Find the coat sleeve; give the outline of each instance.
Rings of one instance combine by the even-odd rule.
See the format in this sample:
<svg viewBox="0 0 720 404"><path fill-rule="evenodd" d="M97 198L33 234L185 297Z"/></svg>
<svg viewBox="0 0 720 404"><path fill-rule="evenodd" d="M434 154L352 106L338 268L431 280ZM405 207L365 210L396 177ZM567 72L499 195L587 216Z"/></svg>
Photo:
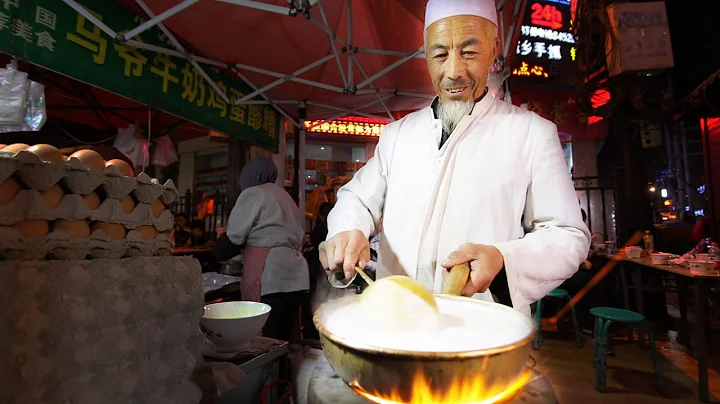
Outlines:
<svg viewBox="0 0 720 404"><path fill-rule="evenodd" d="M338 191L337 200L327 219L328 225L328 239L341 232L352 230L361 230L367 238L373 233L382 216L386 192L388 160L392 153L390 149L394 143L392 125L388 125L383 129L373 157L353 177L349 182Z"/></svg>
<svg viewBox="0 0 720 404"><path fill-rule="evenodd" d="M530 133L531 146L529 151L531 179L527 191L523 223L526 235L520 239L496 244L494 245L503 254L510 292L514 308L521 310L544 296L574 274L587 257L590 244L590 233L582 220L581 211L562 151L555 124L550 124L546 127Z"/></svg>
<svg viewBox="0 0 720 404"><path fill-rule="evenodd" d="M250 232L260 216L261 210L264 203L261 192L251 188L241 193L236 202L230 214L227 225L226 233L230 241L236 245L244 245Z"/></svg>

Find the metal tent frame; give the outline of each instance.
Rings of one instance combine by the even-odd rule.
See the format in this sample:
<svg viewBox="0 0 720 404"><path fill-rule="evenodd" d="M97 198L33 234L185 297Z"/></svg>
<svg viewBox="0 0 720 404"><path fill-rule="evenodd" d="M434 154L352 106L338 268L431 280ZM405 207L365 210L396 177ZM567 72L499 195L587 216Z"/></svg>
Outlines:
<svg viewBox="0 0 720 404"><path fill-rule="evenodd" d="M201 0L184 0L159 14L155 14L143 0L133 0L150 18L124 34L120 34L104 23L74 0L62 0L69 6L99 28L116 42L138 48L185 59L195 67L204 79L226 103L237 105L246 104L270 104L296 127L303 131L303 123L296 119L279 105L295 105L301 108L310 105L339 113L337 115L321 121L329 121L349 115L354 115L395 121L395 119L385 101L394 96L402 96L420 99L433 99L434 95L399 91L392 88L376 88L372 83L408 61L417 58L424 58L423 47L407 52L352 47L353 25L352 0L346 0L347 28L347 39L341 38L329 26L321 0L288 0L289 5L284 7L253 0L203 0L221 2L271 13L295 17L302 14L307 21L325 33L330 44L331 53L288 74L260 68L240 63L228 64L191 53L163 23L167 19L197 4ZM317 102L298 100L270 100L267 91L289 81L342 94L366 95L374 94L377 99L356 109L349 109ZM221 68L232 72L249 85L254 91L240 99L231 101L226 93L220 89L204 70L201 64ZM343 82L343 87L300 78L301 74L328 63L335 63ZM399 57L400 59L372 75L368 75L359 60L353 56L357 53L363 53ZM165 34L175 49L143 43L132 39L156 25ZM241 71L252 72L267 75L278 79L259 89ZM387 116L382 116L360 111L380 103ZM358 83L354 76L355 67L359 71L364 79ZM318 10L320 21L311 14L311 10ZM344 66L340 57L341 53L348 55ZM253 100L258 96L264 100Z"/></svg>

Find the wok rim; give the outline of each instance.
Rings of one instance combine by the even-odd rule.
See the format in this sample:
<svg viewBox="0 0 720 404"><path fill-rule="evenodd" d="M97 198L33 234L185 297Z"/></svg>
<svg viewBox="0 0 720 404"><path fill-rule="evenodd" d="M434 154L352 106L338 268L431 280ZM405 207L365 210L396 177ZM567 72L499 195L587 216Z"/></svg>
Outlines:
<svg viewBox="0 0 720 404"><path fill-rule="evenodd" d="M529 327L528 335L516 341L500 346L484 349L465 351L445 351L441 352L415 351L387 348L355 342L350 339L339 336L329 331L320 321L321 315L342 300L351 301L356 301L360 299L360 295L347 296L322 304L313 316L313 322L321 335L336 344L346 348L370 354L398 357L406 357L414 359L433 360L446 360L471 359L500 354L514 350L530 344L537 334L537 326L532 319L510 307L495 303L466 297L436 294L436 298L460 301L464 304L476 304L490 306L494 309L503 310L520 319Z"/></svg>

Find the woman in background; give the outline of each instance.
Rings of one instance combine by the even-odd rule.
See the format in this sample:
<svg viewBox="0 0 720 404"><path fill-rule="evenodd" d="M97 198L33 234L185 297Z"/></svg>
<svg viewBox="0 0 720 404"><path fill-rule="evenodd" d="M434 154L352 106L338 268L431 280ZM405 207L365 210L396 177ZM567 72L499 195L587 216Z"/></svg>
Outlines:
<svg viewBox="0 0 720 404"><path fill-rule="evenodd" d="M309 275L307 262L301 253L304 234L304 216L289 194L282 188L274 183L277 178L277 168L269 158L257 158L252 160L242 169L239 180L241 192L231 212L225 233L219 237L213 248L213 253L220 262L243 253L242 300L262 302L271 306L272 310L263 329L263 336L288 341L299 340L300 322L300 307L309 289Z"/></svg>

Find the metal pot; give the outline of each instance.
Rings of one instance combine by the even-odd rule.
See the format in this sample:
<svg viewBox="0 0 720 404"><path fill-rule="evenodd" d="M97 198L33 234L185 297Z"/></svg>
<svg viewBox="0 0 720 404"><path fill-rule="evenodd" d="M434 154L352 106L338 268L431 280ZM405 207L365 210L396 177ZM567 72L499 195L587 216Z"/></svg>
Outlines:
<svg viewBox="0 0 720 404"><path fill-rule="evenodd" d="M410 402L417 384L420 379L424 380L433 397L424 402L443 402L442 398L454 395L452 388L481 385L482 397L462 397L476 401L482 401L500 396L521 386L530 352L530 345L536 333L536 326L531 319L507 306L464 297L436 295L436 299L454 299L466 304L485 305L499 311L511 321L519 320L523 327L527 327L527 335L519 341L511 341L506 345L490 349L460 352L424 352L404 351L370 346L333 334L325 325L335 310L348 304L359 304L360 295L345 297L323 304L314 315L314 323L319 332L322 345L329 362L339 377L358 393L388 399L399 402Z"/></svg>
<svg viewBox="0 0 720 404"><path fill-rule="evenodd" d="M223 261L219 262L220 266L219 265L218 273L226 275L235 276L242 276L243 270L243 261L230 261Z"/></svg>

